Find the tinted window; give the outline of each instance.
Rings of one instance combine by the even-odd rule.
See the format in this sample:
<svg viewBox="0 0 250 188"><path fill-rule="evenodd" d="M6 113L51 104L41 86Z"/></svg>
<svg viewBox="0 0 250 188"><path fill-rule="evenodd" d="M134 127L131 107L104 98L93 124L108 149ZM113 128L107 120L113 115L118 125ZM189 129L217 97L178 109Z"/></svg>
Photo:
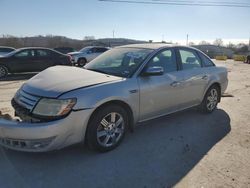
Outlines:
<svg viewBox="0 0 250 188"><path fill-rule="evenodd" d="M24 50L20 52L15 55L17 57L24 58L28 58L36 56L35 55L35 51L33 50Z"/></svg>
<svg viewBox="0 0 250 188"><path fill-rule="evenodd" d="M153 58L151 60L148 65L148 67L152 67L157 66L163 67L163 68L166 73L170 72L177 71L177 67L175 55L173 51L171 50L164 50L158 54Z"/></svg>
<svg viewBox="0 0 250 188"><path fill-rule="evenodd" d="M96 48L92 48L87 52L90 53L96 53Z"/></svg>
<svg viewBox="0 0 250 188"><path fill-rule="evenodd" d="M98 53L102 53L108 50L105 48L97 48L96 51Z"/></svg>
<svg viewBox="0 0 250 188"><path fill-rule="evenodd" d="M200 53L199 54L202 60L204 66L207 67L214 66L214 64L211 59L210 61L210 58L206 57L204 54Z"/></svg>
<svg viewBox="0 0 250 188"><path fill-rule="evenodd" d="M199 58L195 52L191 50L189 50L181 49L180 51L179 49L182 64L183 70L191 69L196 68L200 68L201 66L201 62Z"/></svg>
<svg viewBox="0 0 250 188"><path fill-rule="evenodd" d="M0 52L7 52L5 53L11 52L14 50L10 48L0 48Z"/></svg>
<svg viewBox="0 0 250 188"><path fill-rule="evenodd" d="M37 50L37 56L40 57L46 57L50 56L50 52L46 50Z"/></svg>

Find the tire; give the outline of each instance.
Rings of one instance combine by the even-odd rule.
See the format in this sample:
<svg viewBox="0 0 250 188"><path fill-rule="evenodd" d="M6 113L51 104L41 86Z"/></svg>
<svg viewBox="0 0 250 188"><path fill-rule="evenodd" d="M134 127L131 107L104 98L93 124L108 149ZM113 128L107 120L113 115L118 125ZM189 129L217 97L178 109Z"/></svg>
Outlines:
<svg viewBox="0 0 250 188"><path fill-rule="evenodd" d="M211 113L216 109L217 105L220 100L221 95L220 94L220 90L218 86L214 85L212 85L208 90L205 95L203 100L199 107L201 112L207 113Z"/></svg>
<svg viewBox="0 0 250 188"><path fill-rule="evenodd" d="M79 67L82 67L86 65L87 61L85 58L80 58L77 62Z"/></svg>
<svg viewBox="0 0 250 188"><path fill-rule="evenodd" d="M0 66L0 78L3 78L7 76L8 74L8 70L5 66L1 65Z"/></svg>
<svg viewBox="0 0 250 188"><path fill-rule="evenodd" d="M128 126L128 113L121 107L117 105L109 105L102 108L95 113L92 117L93 117L90 121L88 125L87 134L86 132L87 143L90 149L101 152L106 152L112 150L118 146L124 138L126 130Z"/></svg>

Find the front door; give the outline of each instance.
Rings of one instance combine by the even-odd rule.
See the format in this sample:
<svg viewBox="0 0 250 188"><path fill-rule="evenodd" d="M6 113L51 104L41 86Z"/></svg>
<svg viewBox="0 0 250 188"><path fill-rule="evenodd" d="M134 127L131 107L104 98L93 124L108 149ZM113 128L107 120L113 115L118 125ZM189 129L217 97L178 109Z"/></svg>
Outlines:
<svg viewBox="0 0 250 188"><path fill-rule="evenodd" d="M156 56L152 58L146 66L145 69L149 67L163 67L164 71L164 75L152 76L139 76L138 81L140 89L140 121L146 120L169 113L175 111L179 109L180 101L180 96L179 94L183 92L181 82L183 79L182 74L178 70L176 60L175 52L170 49L165 49L157 54Z"/></svg>
<svg viewBox="0 0 250 188"><path fill-rule="evenodd" d="M13 72L30 72L34 71L35 67L34 63L35 61L35 50L29 49L25 49L27 50L22 50L11 57L11 65Z"/></svg>

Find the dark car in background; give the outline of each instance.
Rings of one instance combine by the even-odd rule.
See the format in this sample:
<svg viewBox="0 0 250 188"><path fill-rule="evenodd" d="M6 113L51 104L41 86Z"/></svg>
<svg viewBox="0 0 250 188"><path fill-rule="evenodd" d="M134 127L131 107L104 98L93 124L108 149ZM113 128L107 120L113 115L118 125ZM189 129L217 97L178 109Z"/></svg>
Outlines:
<svg viewBox="0 0 250 188"><path fill-rule="evenodd" d="M49 67L57 65L66 65L70 66L72 65L71 61L71 57L68 55L66 55L51 49L35 47L36 48L22 48L14 51L4 56L0 57L0 78L2 78L8 75L8 73L34 72L39 72Z"/></svg>
<svg viewBox="0 0 250 188"><path fill-rule="evenodd" d="M58 47L53 49L64 54L67 54L71 52L75 52L76 50L74 48L68 47Z"/></svg>
<svg viewBox="0 0 250 188"><path fill-rule="evenodd" d="M5 55L15 50L15 48L4 46L0 46L0 56L1 56Z"/></svg>

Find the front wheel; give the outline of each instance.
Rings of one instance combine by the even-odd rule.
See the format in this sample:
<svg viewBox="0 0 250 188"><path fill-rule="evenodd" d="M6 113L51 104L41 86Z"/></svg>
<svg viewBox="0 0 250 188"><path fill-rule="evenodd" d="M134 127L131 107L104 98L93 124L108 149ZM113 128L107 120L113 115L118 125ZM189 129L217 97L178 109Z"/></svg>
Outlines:
<svg viewBox="0 0 250 188"><path fill-rule="evenodd" d="M111 150L118 146L121 142L125 134L126 128L128 124L128 116L126 111L121 107L117 105L110 105L103 108L94 114L94 118L91 119L89 124L86 137L87 135L87 140L88 146L92 149L102 152L110 151Z"/></svg>
<svg viewBox="0 0 250 188"><path fill-rule="evenodd" d="M1 65L0 66L0 78L3 78L7 76L8 74L8 70L5 66Z"/></svg>
<svg viewBox="0 0 250 188"><path fill-rule="evenodd" d="M220 100L220 95L219 91L220 91L218 87L214 85L215 86L211 86L208 90L200 106L200 109L202 112L209 113L213 112L216 108L218 103Z"/></svg>
<svg viewBox="0 0 250 188"><path fill-rule="evenodd" d="M78 66L81 67L85 66L87 62L88 61L84 58L82 58L78 60Z"/></svg>

